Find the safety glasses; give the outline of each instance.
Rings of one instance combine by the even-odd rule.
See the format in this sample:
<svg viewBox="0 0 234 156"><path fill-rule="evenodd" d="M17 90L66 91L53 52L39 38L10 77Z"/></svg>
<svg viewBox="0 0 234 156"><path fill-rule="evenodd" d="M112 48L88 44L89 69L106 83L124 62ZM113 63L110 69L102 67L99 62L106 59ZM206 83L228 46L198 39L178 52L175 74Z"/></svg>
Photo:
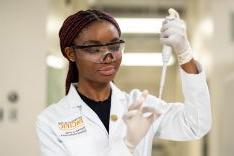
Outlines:
<svg viewBox="0 0 234 156"><path fill-rule="evenodd" d="M114 61L121 58L124 51L125 45L125 41L121 40L117 41L104 44L88 45L72 45L71 47L82 55L82 59L83 58L96 63L105 63L106 60L109 56L111 59L111 61Z"/></svg>

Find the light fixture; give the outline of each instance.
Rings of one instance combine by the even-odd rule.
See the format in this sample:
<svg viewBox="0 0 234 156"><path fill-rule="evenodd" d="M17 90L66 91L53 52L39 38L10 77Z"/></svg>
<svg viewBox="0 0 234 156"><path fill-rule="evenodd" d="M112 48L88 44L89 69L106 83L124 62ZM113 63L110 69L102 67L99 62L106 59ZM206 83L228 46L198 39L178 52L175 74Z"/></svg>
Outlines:
<svg viewBox="0 0 234 156"><path fill-rule="evenodd" d="M122 32L123 33L141 33L152 34L156 34L160 33L160 31L162 24L163 18L117 18L119 17L115 18L119 25Z"/></svg>
<svg viewBox="0 0 234 156"><path fill-rule="evenodd" d="M201 33L207 35L205 36L209 36L213 35L214 30L214 26L213 21L211 18L207 18L203 20L202 21L200 24L200 29Z"/></svg>
<svg viewBox="0 0 234 156"><path fill-rule="evenodd" d="M61 26L62 26L63 20L61 17L51 16L53 15L49 16L47 20L46 27L47 33L51 34L55 34L57 35Z"/></svg>
<svg viewBox="0 0 234 156"><path fill-rule="evenodd" d="M48 66L56 69L60 69L64 68L66 64L63 58L62 58L58 56L52 55L48 55L46 59L46 62Z"/></svg>
<svg viewBox="0 0 234 156"><path fill-rule="evenodd" d="M127 52L129 53L124 53L122 60L122 61L121 65L124 66L161 66L163 65L162 60L162 54L158 52ZM175 60L174 57L171 57L168 64L169 66L174 64Z"/></svg>

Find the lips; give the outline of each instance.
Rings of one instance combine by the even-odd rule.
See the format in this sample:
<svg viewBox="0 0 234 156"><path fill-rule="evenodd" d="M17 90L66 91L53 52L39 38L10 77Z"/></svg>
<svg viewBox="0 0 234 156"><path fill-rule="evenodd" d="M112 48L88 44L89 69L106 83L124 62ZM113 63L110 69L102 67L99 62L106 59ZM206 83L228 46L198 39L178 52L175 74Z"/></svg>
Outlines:
<svg viewBox="0 0 234 156"><path fill-rule="evenodd" d="M114 66L110 65L109 66L105 66L98 69L98 71L101 75L108 76L113 75L115 72L116 71Z"/></svg>

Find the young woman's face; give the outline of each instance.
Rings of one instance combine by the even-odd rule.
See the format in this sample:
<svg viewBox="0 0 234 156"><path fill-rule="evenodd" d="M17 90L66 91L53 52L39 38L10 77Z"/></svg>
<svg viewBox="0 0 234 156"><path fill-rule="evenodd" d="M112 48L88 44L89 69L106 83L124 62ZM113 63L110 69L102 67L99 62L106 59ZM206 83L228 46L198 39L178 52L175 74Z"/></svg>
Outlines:
<svg viewBox="0 0 234 156"><path fill-rule="evenodd" d="M107 83L111 81L112 81L118 70L121 62L122 57L118 57L114 56L111 54L106 56L103 61L104 62L99 63L98 62L93 60L101 59L100 58L95 56L95 54L90 54L89 51L91 49L75 49L76 64L79 71L79 81L83 79L94 82L103 83ZM115 26L109 22L102 20L103 21L98 21L90 24L88 27L84 28L75 40L74 39L74 44L77 45L85 46L90 45L97 45L110 43L117 42L120 40L118 31L117 30ZM104 53L108 53L108 47L103 46L101 49L104 55Z"/></svg>

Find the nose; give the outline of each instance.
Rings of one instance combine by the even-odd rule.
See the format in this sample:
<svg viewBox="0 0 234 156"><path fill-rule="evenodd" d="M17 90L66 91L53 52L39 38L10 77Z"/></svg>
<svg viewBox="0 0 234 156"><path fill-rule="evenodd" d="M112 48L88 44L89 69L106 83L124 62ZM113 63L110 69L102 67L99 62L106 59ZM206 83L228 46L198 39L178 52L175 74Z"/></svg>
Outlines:
<svg viewBox="0 0 234 156"><path fill-rule="evenodd" d="M111 62L115 61L115 59L112 53L108 51L104 53L102 57L102 62L105 63L113 63Z"/></svg>

